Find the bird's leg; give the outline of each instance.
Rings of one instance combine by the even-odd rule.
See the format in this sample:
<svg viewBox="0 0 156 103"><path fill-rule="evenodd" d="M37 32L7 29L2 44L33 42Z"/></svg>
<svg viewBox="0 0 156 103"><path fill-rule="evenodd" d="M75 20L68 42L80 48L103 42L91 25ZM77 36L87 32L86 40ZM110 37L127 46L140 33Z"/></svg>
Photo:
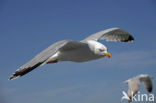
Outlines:
<svg viewBox="0 0 156 103"><path fill-rule="evenodd" d="M57 63L58 62L57 58L56 60L50 60L46 62L47 64L52 63Z"/></svg>

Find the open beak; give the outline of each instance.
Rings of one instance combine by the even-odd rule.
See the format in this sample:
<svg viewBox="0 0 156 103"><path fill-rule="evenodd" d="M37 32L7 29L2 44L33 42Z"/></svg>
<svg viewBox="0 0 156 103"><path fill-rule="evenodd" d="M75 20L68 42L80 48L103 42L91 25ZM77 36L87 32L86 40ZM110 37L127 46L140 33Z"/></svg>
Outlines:
<svg viewBox="0 0 156 103"><path fill-rule="evenodd" d="M107 56L109 58L111 58L111 54L108 52L103 54L105 54L105 56Z"/></svg>

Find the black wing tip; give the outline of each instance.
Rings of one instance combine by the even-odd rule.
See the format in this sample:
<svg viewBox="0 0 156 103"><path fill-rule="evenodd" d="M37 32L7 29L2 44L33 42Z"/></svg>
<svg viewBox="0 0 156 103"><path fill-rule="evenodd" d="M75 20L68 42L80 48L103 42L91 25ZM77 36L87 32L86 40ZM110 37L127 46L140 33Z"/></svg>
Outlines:
<svg viewBox="0 0 156 103"><path fill-rule="evenodd" d="M17 70L16 72L12 74L12 75L9 79L9 80L13 80L20 77L21 76Z"/></svg>
<svg viewBox="0 0 156 103"><path fill-rule="evenodd" d="M19 75L17 76L13 74L9 79L9 80L13 80L21 76Z"/></svg>
<svg viewBox="0 0 156 103"><path fill-rule="evenodd" d="M134 37L130 35L129 35L127 39L126 39L121 42L133 42L134 41Z"/></svg>
<svg viewBox="0 0 156 103"><path fill-rule="evenodd" d="M134 41L134 37L130 35L129 36L128 40L130 41Z"/></svg>
<svg viewBox="0 0 156 103"><path fill-rule="evenodd" d="M20 72L18 71L21 69L17 69L19 70L16 70L16 72L12 74L12 75L9 79L9 80L13 80L21 76L22 76Z"/></svg>
<svg viewBox="0 0 156 103"><path fill-rule="evenodd" d="M41 65L43 62L40 62L31 67L25 68L18 68L20 69L16 70L15 74L14 72L13 74L9 79L9 80L13 80L24 75L33 70L37 67Z"/></svg>
<svg viewBox="0 0 156 103"><path fill-rule="evenodd" d="M12 80L16 77L13 76L12 75L9 79L10 80Z"/></svg>
<svg viewBox="0 0 156 103"><path fill-rule="evenodd" d="M152 92L152 88L149 88L148 91L150 94Z"/></svg>

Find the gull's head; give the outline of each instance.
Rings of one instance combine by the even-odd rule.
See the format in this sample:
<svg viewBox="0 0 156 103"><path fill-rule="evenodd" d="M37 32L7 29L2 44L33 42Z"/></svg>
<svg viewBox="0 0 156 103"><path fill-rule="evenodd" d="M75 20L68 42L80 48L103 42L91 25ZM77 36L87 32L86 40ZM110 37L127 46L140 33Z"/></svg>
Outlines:
<svg viewBox="0 0 156 103"><path fill-rule="evenodd" d="M90 40L92 41L88 41L89 46L90 48L95 54L103 56L108 56L106 57L111 58L111 55L108 51L107 47L104 45L96 41Z"/></svg>

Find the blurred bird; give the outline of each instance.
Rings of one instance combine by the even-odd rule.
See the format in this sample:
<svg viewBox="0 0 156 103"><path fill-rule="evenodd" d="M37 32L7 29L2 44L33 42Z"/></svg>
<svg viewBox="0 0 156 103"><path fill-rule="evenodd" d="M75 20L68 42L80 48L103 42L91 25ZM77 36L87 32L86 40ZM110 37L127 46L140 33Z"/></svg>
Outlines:
<svg viewBox="0 0 156 103"><path fill-rule="evenodd" d="M132 102L133 96L135 96L137 93L139 89L140 83L143 83L148 92L152 92L152 79L154 78L146 74L141 74L137 76L129 79L123 82L127 84L128 84L129 87L128 92L129 102Z"/></svg>

